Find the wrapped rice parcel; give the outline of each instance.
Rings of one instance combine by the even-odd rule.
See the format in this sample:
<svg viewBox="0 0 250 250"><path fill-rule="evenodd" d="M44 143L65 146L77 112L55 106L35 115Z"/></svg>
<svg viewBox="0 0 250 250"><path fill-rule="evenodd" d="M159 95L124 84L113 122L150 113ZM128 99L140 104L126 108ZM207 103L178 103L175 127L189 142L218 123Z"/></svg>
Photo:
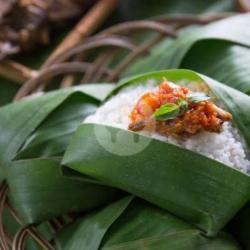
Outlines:
<svg viewBox="0 0 250 250"><path fill-rule="evenodd" d="M250 198L250 180L249 176L250 166L249 156L250 136L248 132L250 128L250 97L238 91L226 86L207 77L188 70L170 70L145 74L122 81L118 87L111 93L106 101L95 113L87 118L77 131L64 157L63 163L71 168L104 184L121 189L145 199L199 227L209 235L214 235L221 229Z"/></svg>

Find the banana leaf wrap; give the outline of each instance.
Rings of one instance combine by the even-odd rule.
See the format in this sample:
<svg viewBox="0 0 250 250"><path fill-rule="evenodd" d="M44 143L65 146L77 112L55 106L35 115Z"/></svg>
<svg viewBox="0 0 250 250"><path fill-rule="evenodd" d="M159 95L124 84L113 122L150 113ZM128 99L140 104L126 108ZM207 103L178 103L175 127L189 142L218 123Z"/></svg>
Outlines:
<svg viewBox="0 0 250 250"><path fill-rule="evenodd" d="M40 222L69 212L85 211L95 208L120 197L120 192L114 189L91 183L81 180L74 180L63 177L61 172L60 161L70 138L76 129L86 116L94 112L101 101L93 96L91 92L96 95L100 94L100 100L111 90L112 86L93 85L84 87L83 91L76 89L58 91L34 98L26 100L3 107L0 111L2 132L0 136L1 146L2 171L4 171L10 190L9 196L23 223L28 224Z"/></svg>
<svg viewBox="0 0 250 250"><path fill-rule="evenodd" d="M250 179L248 175L226 165L186 149L126 130L111 126L94 123L81 124L74 136L63 158L63 164L83 174L104 184L121 189L138 196L163 208L205 231L207 235L214 235L236 214L238 210L246 204L250 198ZM233 115L235 123L245 140L248 147L250 146L250 119L249 115L250 105L250 97L240 92L204 76L188 70L169 70L150 73L123 80L120 84L109 96L115 95L122 88L136 84L142 84L150 79L162 81L163 77L177 84L181 79L207 85ZM139 147L142 142L148 145L139 153L126 156L118 154L124 150L136 148L135 144ZM112 141L112 135L116 135L117 141ZM103 143L104 141L106 147L114 151L104 149ZM135 136L138 143L134 143Z"/></svg>
<svg viewBox="0 0 250 250"><path fill-rule="evenodd" d="M199 230L163 210L137 198L127 197L112 204L103 209L90 214L79 219L71 225L62 230L56 237L55 240L58 249L76 250L80 249L91 250L116 250L120 249L133 250L154 250L158 249L171 250L183 249L188 250L198 249L197 250L209 249L224 250L234 250L241 249L234 239L229 234L222 232L215 238L208 238Z"/></svg>
<svg viewBox="0 0 250 250"><path fill-rule="evenodd" d="M75 95L79 95L76 99L85 92L86 96L82 98L88 100L94 105L98 106L100 102L113 87L112 85L107 85L96 85L92 86L90 85L84 86L80 89L73 88L51 92L45 95L37 97L30 97L19 102L7 105L0 108L0 128L1 132L0 137L0 166L3 167L5 162L8 162L15 158L18 151L23 145L30 134L58 107L73 95L73 100ZM3 176L3 171L1 171L1 176Z"/></svg>
<svg viewBox="0 0 250 250"><path fill-rule="evenodd" d="M60 158L39 158L35 159L32 159L16 161L11 164L8 170L7 178L10 189L10 199L23 223L24 224L29 224L41 222L57 216L63 215L70 212L88 211L94 208L97 208L114 200L120 198L120 192L112 188L90 183L82 180L76 180L62 176L60 165Z"/></svg>

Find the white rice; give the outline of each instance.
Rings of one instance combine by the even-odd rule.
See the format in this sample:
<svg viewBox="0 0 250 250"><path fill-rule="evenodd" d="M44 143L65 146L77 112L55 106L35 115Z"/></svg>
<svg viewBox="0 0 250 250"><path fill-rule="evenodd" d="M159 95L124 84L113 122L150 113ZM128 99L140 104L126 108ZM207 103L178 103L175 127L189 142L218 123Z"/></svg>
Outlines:
<svg viewBox="0 0 250 250"><path fill-rule="evenodd" d="M192 151L199 153L235 168L245 173L250 173L250 162L246 154L244 141L241 137L237 129L229 122L225 122L221 133L217 134L204 131L189 138L183 138L179 139L169 136L163 136L155 132L150 134L153 138L180 146ZM96 111L96 113L88 117L85 121L87 123L100 123L127 129L130 122L129 115L140 97L145 93L149 91L155 91L156 87L154 81L148 81L148 84L131 86L124 89L115 96L110 99ZM141 133L147 133L142 131Z"/></svg>

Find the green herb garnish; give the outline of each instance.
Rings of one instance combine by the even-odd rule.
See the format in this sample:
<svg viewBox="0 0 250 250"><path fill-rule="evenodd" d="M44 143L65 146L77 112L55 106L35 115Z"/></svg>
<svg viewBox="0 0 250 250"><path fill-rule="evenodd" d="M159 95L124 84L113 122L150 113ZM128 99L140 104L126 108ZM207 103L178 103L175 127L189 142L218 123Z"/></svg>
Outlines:
<svg viewBox="0 0 250 250"><path fill-rule="evenodd" d="M191 93L186 97L188 97L188 101L190 101L192 103L197 103L207 100L211 99L212 98L207 95L203 93Z"/></svg>
<svg viewBox="0 0 250 250"><path fill-rule="evenodd" d="M156 120L164 121L167 120L174 119L179 116L183 115L188 109L188 101L190 102L193 103L199 103L199 102L211 99L212 98L203 93L192 93L188 95L188 97L187 101L181 98L178 99L176 103L167 103L163 105L158 109L155 111L153 115Z"/></svg>
<svg viewBox="0 0 250 250"><path fill-rule="evenodd" d="M163 105L160 108L155 111L153 115L156 120L158 120L162 121L176 118L180 113L180 109L179 105L172 103L167 103Z"/></svg>
<svg viewBox="0 0 250 250"><path fill-rule="evenodd" d="M177 104L179 107L180 111L180 115L183 115L188 109L188 102L185 100L180 98L180 99L177 100Z"/></svg>

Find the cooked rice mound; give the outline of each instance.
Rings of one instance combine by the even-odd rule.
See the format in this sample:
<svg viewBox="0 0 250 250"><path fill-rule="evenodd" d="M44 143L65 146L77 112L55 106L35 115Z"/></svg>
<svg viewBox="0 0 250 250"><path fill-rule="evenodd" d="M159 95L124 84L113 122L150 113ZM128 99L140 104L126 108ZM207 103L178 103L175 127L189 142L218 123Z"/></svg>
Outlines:
<svg viewBox="0 0 250 250"><path fill-rule="evenodd" d="M191 137L184 137L178 138L170 136L163 136L155 132L141 131L140 134L145 134L162 141L174 144L195 152L199 153L235 168L245 173L250 173L250 163L245 150L245 144L237 129L233 126L231 122L224 122L221 133L214 133L203 131ZM129 116L139 98L144 94L150 91L155 91L157 88L153 80L146 83L148 84L136 85L125 88L116 95L110 99L93 114L86 119L84 123L99 123L118 127L127 130L130 120Z"/></svg>

